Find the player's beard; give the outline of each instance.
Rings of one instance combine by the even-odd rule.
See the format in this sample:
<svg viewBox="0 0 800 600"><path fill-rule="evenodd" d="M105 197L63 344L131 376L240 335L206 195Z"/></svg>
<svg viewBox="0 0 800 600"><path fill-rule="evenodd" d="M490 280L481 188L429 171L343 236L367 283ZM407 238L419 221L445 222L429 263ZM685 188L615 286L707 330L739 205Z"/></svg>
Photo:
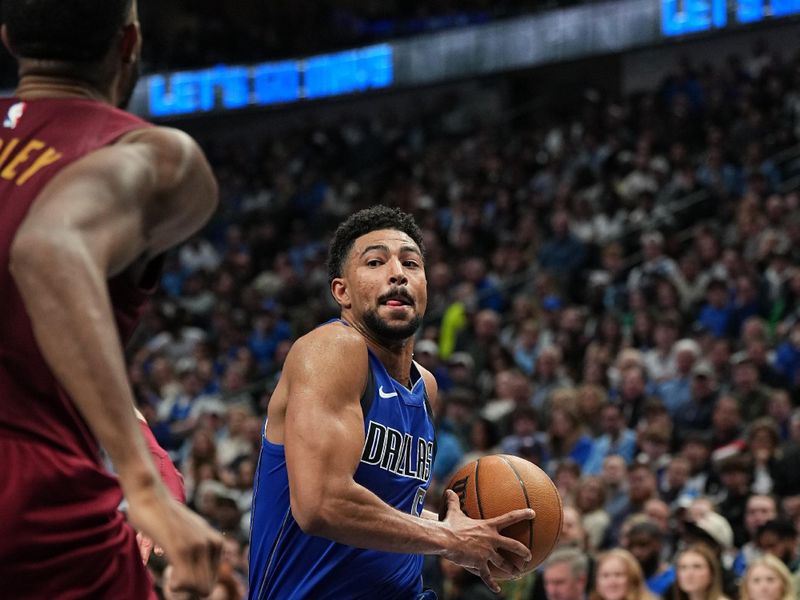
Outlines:
<svg viewBox="0 0 800 600"><path fill-rule="evenodd" d="M411 338L419 328L421 321L420 317L416 313L411 320L404 324L397 326L391 326L379 316L376 310L368 310L364 315L364 322L368 330L372 332L377 339L393 342L401 341Z"/></svg>
<svg viewBox="0 0 800 600"><path fill-rule="evenodd" d="M137 84L140 78L141 72L141 59L137 57L130 65L128 71L124 74L123 87L120 96L120 100L118 104L119 108L126 110L131 100Z"/></svg>

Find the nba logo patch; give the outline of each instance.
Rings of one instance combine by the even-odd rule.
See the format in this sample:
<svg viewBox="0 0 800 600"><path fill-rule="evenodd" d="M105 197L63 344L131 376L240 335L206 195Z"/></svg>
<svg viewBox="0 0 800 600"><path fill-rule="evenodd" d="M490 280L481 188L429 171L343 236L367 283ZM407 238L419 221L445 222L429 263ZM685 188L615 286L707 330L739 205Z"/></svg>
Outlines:
<svg viewBox="0 0 800 600"><path fill-rule="evenodd" d="M25 111L27 106L25 102L19 102L10 107L4 120L3 127L10 129L15 129L17 126Z"/></svg>

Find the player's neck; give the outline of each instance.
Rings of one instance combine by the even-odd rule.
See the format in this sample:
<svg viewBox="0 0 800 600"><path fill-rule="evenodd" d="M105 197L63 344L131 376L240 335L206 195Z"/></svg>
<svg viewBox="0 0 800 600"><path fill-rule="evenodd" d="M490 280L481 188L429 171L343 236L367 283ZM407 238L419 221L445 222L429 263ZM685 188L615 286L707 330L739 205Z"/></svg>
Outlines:
<svg viewBox="0 0 800 600"><path fill-rule="evenodd" d="M371 350L381 362L390 376L405 387L411 388L411 369L413 344L406 344L407 347L400 351L393 348L388 348L375 344L369 339L367 343Z"/></svg>
<svg viewBox="0 0 800 600"><path fill-rule="evenodd" d="M111 77L103 74L107 71L102 65L93 63L96 69L64 61L21 59L19 65L19 82L16 89L16 96L24 100L32 100L44 98L84 98L112 104L114 84L105 81Z"/></svg>
<svg viewBox="0 0 800 600"><path fill-rule="evenodd" d="M21 78L15 92L16 97L25 100L33 100L47 98L78 98L95 100L101 102L110 103L110 98L99 89L84 82L74 79L30 74Z"/></svg>
<svg viewBox="0 0 800 600"><path fill-rule="evenodd" d="M370 331L356 323L350 324L363 336L370 350L380 361L390 376L398 382L405 386L410 388L410 378L413 353L413 338L395 341L381 340L372 335Z"/></svg>

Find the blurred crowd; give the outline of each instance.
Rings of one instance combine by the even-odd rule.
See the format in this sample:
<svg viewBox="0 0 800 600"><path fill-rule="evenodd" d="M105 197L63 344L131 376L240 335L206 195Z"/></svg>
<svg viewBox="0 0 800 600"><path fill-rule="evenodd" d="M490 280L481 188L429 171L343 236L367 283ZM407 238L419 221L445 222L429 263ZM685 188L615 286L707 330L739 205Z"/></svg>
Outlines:
<svg viewBox="0 0 800 600"><path fill-rule="evenodd" d="M416 344L415 359L434 373L439 384L438 450L428 502L436 511L443 487L457 467L484 454L503 452L531 459L553 478L567 507L558 553L534 574L503 587L507 599L596 600L651 598L782 600L793 596L768 594L766 580L789 594L800 565L800 304L800 196L796 193L800 134L800 56L783 56L760 44L745 58L732 57L719 67L679 63L658 89L617 100L589 89L576 113L558 121L473 119L455 106L431 115L356 120L270 138L206 145L222 189L222 208L205 232L165 259L163 283L129 352L129 372L141 410L184 475L190 505L226 534L222 598L240 598L244 592L252 486L267 404L293 340L338 313L329 293L325 264L328 239L337 223L353 211L377 202L414 213L426 236L429 311ZM471 574L431 558L426 564L426 581L446 600L495 597ZM156 557L151 566L161 582L163 566Z"/></svg>

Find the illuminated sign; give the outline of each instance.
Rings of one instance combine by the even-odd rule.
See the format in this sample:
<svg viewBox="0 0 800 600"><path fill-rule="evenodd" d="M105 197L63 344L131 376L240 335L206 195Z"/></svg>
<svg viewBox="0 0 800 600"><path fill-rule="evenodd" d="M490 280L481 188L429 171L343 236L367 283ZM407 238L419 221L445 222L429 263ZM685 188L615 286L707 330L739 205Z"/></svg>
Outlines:
<svg viewBox="0 0 800 600"><path fill-rule="evenodd" d="M724 28L731 24L749 24L771 19L800 14L800 0L733 0L729 15L728 0L661 0L661 10L662 14L661 29L664 36L675 36Z"/></svg>
<svg viewBox="0 0 800 600"><path fill-rule="evenodd" d="M380 45L309 58L304 60L266 63L249 67L223 65L200 71L178 72L165 76L155 75L149 78L147 86L149 114L153 117L175 116L294 102L304 99L318 99L389 87L393 82L393 53L390 45Z"/></svg>

